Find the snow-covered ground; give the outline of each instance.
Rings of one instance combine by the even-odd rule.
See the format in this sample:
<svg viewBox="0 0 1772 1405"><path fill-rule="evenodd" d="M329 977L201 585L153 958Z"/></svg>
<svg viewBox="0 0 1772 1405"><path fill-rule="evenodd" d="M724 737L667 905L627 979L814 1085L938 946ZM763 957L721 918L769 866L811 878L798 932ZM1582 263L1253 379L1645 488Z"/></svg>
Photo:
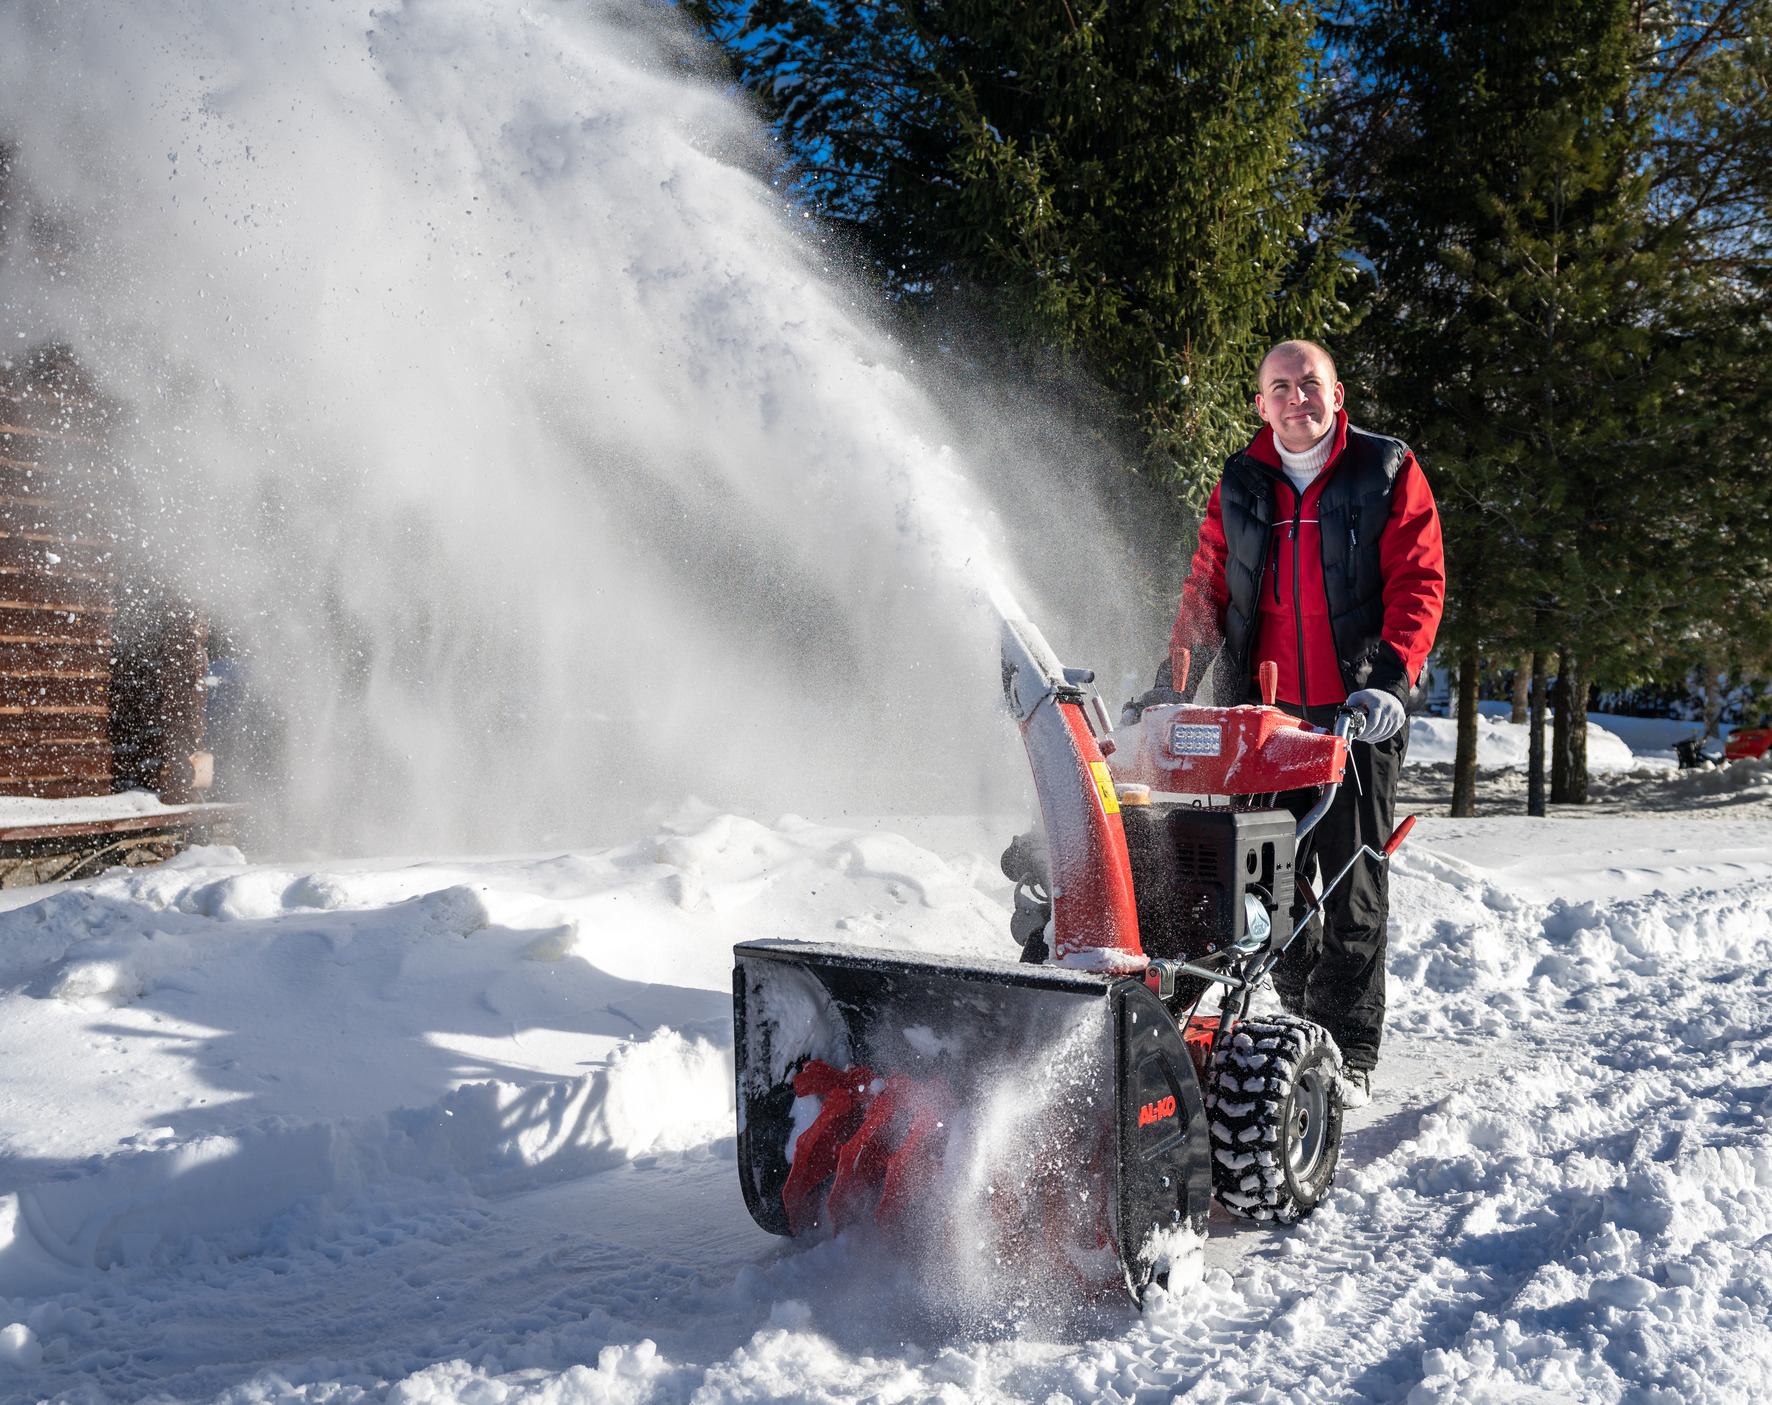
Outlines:
<svg viewBox="0 0 1772 1405"><path fill-rule="evenodd" d="M1639 753L1608 725L1614 720L1589 714L1587 734L1588 768L1591 775L1652 769L1672 769L1675 765L1671 744L1647 746ZM1510 723L1506 705L1485 703L1478 719L1477 766L1487 769L1524 767L1528 764L1530 727ZM1412 765L1449 764L1456 759L1457 719L1413 716L1407 762Z"/></svg>
<svg viewBox="0 0 1772 1405"><path fill-rule="evenodd" d="M1604 774L1645 770L1670 770L1678 766L1674 743L1703 735L1703 723L1664 718L1647 718L1594 712L1588 714L1588 758L1590 774ZM1511 703L1481 701L1477 766L1492 769L1526 766L1528 758L1529 726L1511 723ZM1452 763L1456 751L1456 721L1417 715L1412 720L1411 744L1408 760L1411 764ZM1720 723L1717 738L1707 744L1707 751L1718 756L1735 726ZM1549 709L1546 718L1555 718L1555 709Z"/></svg>
<svg viewBox="0 0 1772 1405"><path fill-rule="evenodd" d="M1005 886L993 859L1014 821L900 820L845 830L788 818L770 826L689 807L651 838L611 851L489 860L245 866L231 850L194 851L174 865L4 896L0 955L0 1399L28 1400L605 1402L1095 1400L1752 1400L1772 1370L1772 829L1717 819L1424 820L1398 861L1392 909L1391 1031L1372 1106L1354 1114L1338 1188L1314 1220L1287 1231L1216 1218L1196 1271L1150 1302L1049 1313L931 1291L940 1264L901 1265L861 1238L796 1245L755 1230L737 1194L730 1116L729 945L770 935L1006 955Z"/></svg>

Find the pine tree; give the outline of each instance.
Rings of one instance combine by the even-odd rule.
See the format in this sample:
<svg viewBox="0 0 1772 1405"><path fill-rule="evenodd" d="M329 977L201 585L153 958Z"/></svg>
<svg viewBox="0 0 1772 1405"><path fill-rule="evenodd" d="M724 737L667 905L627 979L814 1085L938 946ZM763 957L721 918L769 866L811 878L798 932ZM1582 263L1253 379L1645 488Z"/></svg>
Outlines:
<svg viewBox="0 0 1772 1405"><path fill-rule="evenodd" d="M1740 215L1761 189L1743 172L1724 201L1695 172L1717 167L1697 134L1728 129L1722 102L1690 75L1714 60L1727 75L1752 59L1751 46L1722 57L1705 49L1677 82L1655 61L1705 17L1694 10L1673 34L1649 35L1644 13L1616 0L1559 0L1537 5L1443 1L1364 9L1353 67L1330 119L1334 164L1344 193L1363 193L1369 215L1363 229L1377 272L1354 358L1387 418L1413 440L1440 498L1449 556L1449 609L1441 637L1467 660L1479 646L1579 658L1584 679L1641 668L1716 605L1703 562L1719 582L1766 571L1751 549L1721 562L1723 538L1745 545L1764 526L1765 478L1749 446L1764 423L1763 286L1755 283L1757 225ZM1709 91L1742 92L1713 73ZM1726 270L1716 256L1728 244L1736 256Z"/></svg>
<svg viewBox="0 0 1772 1405"><path fill-rule="evenodd" d="M1319 219L1299 146L1302 103L1315 63L1315 11L1261 0L1033 0L1010 7L991 0L711 0L706 19L775 118L809 202L853 236L882 285L908 307L926 309L982 302L1030 341L1080 358L1142 427L1153 470L1189 504L1202 505L1226 454L1247 441L1256 360L1283 336L1324 336L1339 314L1337 284L1349 276L1338 223Z"/></svg>

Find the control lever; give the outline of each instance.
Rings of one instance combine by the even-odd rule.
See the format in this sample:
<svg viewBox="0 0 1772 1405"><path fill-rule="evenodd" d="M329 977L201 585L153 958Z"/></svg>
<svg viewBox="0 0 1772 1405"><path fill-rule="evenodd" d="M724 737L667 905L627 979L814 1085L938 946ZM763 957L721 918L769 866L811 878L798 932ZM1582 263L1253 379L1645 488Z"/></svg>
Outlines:
<svg viewBox="0 0 1772 1405"><path fill-rule="evenodd" d="M1184 692L1191 664L1191 651L1185 647L1174 646L1170 654L1172 672L1171 689L1179 695Z"/></svg>

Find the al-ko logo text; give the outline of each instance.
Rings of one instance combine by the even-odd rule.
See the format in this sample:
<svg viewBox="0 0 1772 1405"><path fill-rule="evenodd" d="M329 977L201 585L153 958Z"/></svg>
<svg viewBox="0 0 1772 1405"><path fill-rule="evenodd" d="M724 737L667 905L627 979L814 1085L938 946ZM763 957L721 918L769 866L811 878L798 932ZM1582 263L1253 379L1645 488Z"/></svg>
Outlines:
<svg viewBox="0 0 1772 1405"><path fill-rule="evenodd" d="M1139 1126L1144 1127L1174 1116L1176 1112L1176 1100L1174 1096L1168 1096L1154 1103L1148 1103L1141 1107L1139 1115Z"/></svg>

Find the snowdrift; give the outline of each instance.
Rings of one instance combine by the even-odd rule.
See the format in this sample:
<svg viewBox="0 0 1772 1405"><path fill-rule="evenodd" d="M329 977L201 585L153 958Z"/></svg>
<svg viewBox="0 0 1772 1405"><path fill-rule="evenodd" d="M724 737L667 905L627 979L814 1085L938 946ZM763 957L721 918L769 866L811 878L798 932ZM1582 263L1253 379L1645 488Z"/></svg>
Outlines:
<svg viewBox="0 0 1772 1405"><path fill-rule="evenodd" d="M773 826L691 810L650 840L591 856L325 870L246 866L236 850L192 850L170 866L104 877L0 915L0 1032L7 1129L0 1169L0 1294L35 1294L75 1286L116 1265L147 1265L195 1252L251 1253L279 1218L302 1206L342 1206L374 1184L458 1179L476 1195L498 1194L732 1138L730 945L747 936L796 936L1001 954L1000 906L981 889L1007 887L1000 875L959 869L899 837L828 829L788 817Z"/></svg>
<svg viewBox="0 0 1772 1405"><path fill-rule="evenodd" d="M1479 715L1477 766L1490 769L1523 768L1528 764L1529 726L1512 724L1505 716ZM1665 768L1672 763L1657 757L1644 757L1632 751L1631 747L1590 715L1587 736L1589 774L1635 771L1646 768ZM1416 716L1412 718L1407 764L1453 763L1456 755L1457 719Z"/></svg>
<svg viewBox="0 0 1772 1405"><path fill-rule="evenodd" d="M1140 1315L1118 1302L1058 1322L945 1294L944 1282L899 1269L856 1236L790 1247L752 1229L737 1195L730 1137L729 946L745 936L803 936L979 955L1004 952L1007 890L977 824L969 849L785 818L772 826L692 808L641 842L599 852L468 862L253 866L213 849L170 867L24 895L0 919L0 1085L6 1134L0 1177L0 1388L13 1398L536 1402L1239 1399L1755 1399L1772 1358L1772 1029L1763 994L1772 952L1772 853L1762 824L1716 820L1425 820L1399 858L1392 894L1390 1020L1374 1105L1355 1120L1337 1189L1314 1219L1288 1232L1224 1225Z"/></svg>

